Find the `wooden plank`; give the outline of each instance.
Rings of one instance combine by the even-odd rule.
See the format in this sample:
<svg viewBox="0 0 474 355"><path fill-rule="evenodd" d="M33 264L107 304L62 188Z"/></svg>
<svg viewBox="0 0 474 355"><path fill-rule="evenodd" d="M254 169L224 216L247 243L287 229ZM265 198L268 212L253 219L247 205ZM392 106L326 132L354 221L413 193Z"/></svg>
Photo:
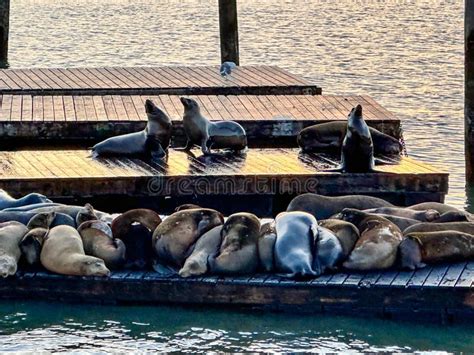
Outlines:
<svg viewBox="0 0 474 355"><path fill-rule="evenodd" d="M474 278L474 262L468 262L465 267L462 273L457 281L455 285L456 288L468 287L472 287Z"/></svg>
<svg viewBox="0 0 474 355"><path fill-rule="evenodd" d="M462 273L465 268L467 263L465 262L461 262L459 263L453 263L448 265L448 269L441 282L438 286L449 287L454 287L459 279Z"/></svg>

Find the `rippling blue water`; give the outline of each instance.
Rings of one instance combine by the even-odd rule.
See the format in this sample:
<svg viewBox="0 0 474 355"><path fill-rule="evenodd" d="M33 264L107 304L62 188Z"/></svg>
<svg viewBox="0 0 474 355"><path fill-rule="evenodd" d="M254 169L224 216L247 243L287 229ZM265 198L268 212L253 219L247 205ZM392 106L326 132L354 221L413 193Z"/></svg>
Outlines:
<svg viewBox="0 0 474 355"><path fill-rule="evenodd" d="M351 94L369 94L401 118L410 155L438 166L450 172L450 191L447 202L460 206L466 205L464 182L463 133L463 1L324 1L240 0L239 6L241 64L271 63L307 77L323 87L324 93ZM270 351L317 350L385 350L389 351L432 350L473 350L472 335L463 328L446 328L330 317L302 317L164 308L120 307L89 307L27 303L0 303L0 318L2 322L1 348L12 350L68 350L77 348L99 350L145 349L150 350L266 350ZM107 0L12 0L11 19L10 66L15 67L123 66L197 64L215 64L219 62L217 1Z"/></svg>

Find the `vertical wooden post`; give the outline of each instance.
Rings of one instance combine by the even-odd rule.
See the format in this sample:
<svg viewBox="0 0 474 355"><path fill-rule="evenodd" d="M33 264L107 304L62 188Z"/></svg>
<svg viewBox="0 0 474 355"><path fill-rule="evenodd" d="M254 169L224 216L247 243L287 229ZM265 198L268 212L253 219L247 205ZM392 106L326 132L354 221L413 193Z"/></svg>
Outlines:
<svg viewBox="0 0 474 355"><path fill-rule="evenodd" d="M238 31L237 8L237 0L219 0L219 21L220 33L221 55L221 62L231 61L239 65L239 48Z"/></svg>
<svg viewBox="0 0 474 355"><path fill-rule="evenodd" d="M0 0L0 68L4 63L4 66L7 62L8 56L8 46L9 24L10 0Z"/></svg>
<svg viewBox="0 0 474 355"><path fill-rule="evenodd" d="M465 0L465 73L465 93L464 97L465 135L465 151L466 173L466 181L469 183L474 183L474 0Z"/></svg>

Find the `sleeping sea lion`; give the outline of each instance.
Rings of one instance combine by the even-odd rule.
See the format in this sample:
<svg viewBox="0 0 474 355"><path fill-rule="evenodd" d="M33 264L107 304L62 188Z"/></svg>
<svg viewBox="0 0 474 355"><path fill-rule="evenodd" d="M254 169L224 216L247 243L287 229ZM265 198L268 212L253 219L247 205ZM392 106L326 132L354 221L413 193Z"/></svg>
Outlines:
<svg viewBox="0 0 474 355"><path fill-rule="evenodd" d="M40 257L42 246L52 224L56 217L56 213L54 212L45 212L37 214L31 218L27 225L28 231L20 241L19 246L26 263L30 265L36 265L40 264Z"/></svg>
<svg viewBox="0 0 474 355"><path fill-rule="evenodd" d="M222 228L221 237L222 235L222 242L219 252L216 257L210 259L210 266L211 272L216 274L233 275L251 274L255 272L259 264L257 245L260 229L260 221L254 214L241 212L233 214L227 218Z"/></svg>
<svg viewBox="0 0 474 355"><path fill-rule="evenodd" d="M19 243L28 230L26 226L18 222L12 221L8 222L0 223L0 276L5 278L16 273L18 265L18 262L21 256L21 251L19 245Z"/></svg>
<svg viewBox="0 0 474 355"><path fill-rule="evenodd" d="M294 198L289 204L286 211L304 211L310 213L317 219L327 219L340 212L345 208L352 208L360 210L381 207L392 207L392 204L382 199L374 197L362 195L358 195L338 196L334 197L321 195L312 193L305 193Z"/></svg>
<svg viewBox="0 0 474 355"><path fill-rule="evenodd" d="M448 230L460 232L469 234L474 235L474 223L468 222L449 222L445 223L420 223L413 226L409 227L403 231L403 235L407 235L411 233L429 232L448 231Z"/></svg>
<svg viewBox="0 0 474 355"><path fill-rule="evenodd" d="M435 210L439 212L441 214L448 212L455 211L462 211L459 209L442 203L434 202L425 202L421 203L409 206L408 208L412 210Z"/></svg>
<svg viewBox="0 0 474 355"><path fill-rule="evenodd" d="M105 265L103 260L92 256L85 255L82 239L75 228L63 225L52 228L49 232L47 237L44 242L40 257L41 263L48 271L66 275L85 276L109 276L110 272Z"/></svg>
<svg viewBox="0 0 474 355"><path fill-rule="evenodd" d="M11 196L4 190L0 188L0 210L7 208L13 208L17 207L26 206L39 203L50 203L51 201L45 196L41 194L37 193L31 193L17 199Z"/></svg>
<svg viewBox="0 0 474 355"><path fill-rule="evenodd" d="M77 228L82 240L85 254L99 258L103 260L108 269L117 269L124 265L126 260L126 248L124 243L119 239L113 238L111 229L107 223L97 220L88 220L81 223L82 224Z"/></svg>
<svg viewBox="0 0 474 355"><path fill-rule="evenodd" d="M92 205L88 203L86 203L83 208L79 210L77 214L75 219L76 225L76 227L78 227L84 222L92 220L96 220L100 219L98 218Z"/></svg>
<svg viewBox="0 0 474 355"><path fill-rule="evenodd" d="M224 217L218 212L212 209L199 208L201 209L189 209L176 212L171 215L155 228L152 238L152 244L156 259L156 265L155 270L160 270L160 266L163 266L178 270L182 268L186 259L192 253L192 248L199 237L211 229L224 223Z"/></svg>
<svg viewBox="0 0 474 355"><path fill-rule="evenodd" d="M433 209L421 210L414 210L409 208L391 207L378 207L380 208L375 208L364 210L364 212L371 213L379 214L388 215L416 220L423 222L431 222L436 220L440 218L440 214L437 210Z"/></svg>
<svg viewBox="0 0 474 355"><path fill-rule="evenodd" d="M328 219L319 221L319 226L327 229L333 232L339 240L344 255L344 259L346 259L352 251L356 243L360 236L359 231L352 223L336 219Z"/></svg>
<svg viewBox="0 0 474 355"><path fill-rule="evenodd" d="M161 159L166 157L171 135L172 127L171 121L167 115L150 100L146 100L145 109L148 119L147 126L141 131L122 135L109 138L95 145L92 150L94 156L107 155L138 156L144 156L155 159Z"/></svg>
<svg viewBox="0 0 474 355"><path fill-rule="evenodd" d="M151 265L153 257L152 238L153 233L162 220L156 212L148 209L133 209L122 214L114 219L111 226L113 237L122 241L125 245L126 255L125 268L140 269L144 269Z"/></svg>
<svg viewBox="0 0 474 355"><path fill-rule="evenodd" d="M341 243L336 235L330 230L320 226L318 226L318 234L315 243L315 249L313 257L313 270L319 275L324 273L328 270L334 271L344 259L344 252Z"/></svg>
<svg viewBox="0 0 474 355"><path fill-rule="evenodd" d="M209 266L209 258L215 256L219 251L221 243L221 233L223 226L219 225L206 232L198 239L190 256L186 260L183 267L179 272L179 276L186 277L202 275L208 272Z"/></svg>
<svg viewBox="0 0 474 355"><path fill-rule="evenodd" d="M273 272L275 268L274 255L274 246L276 241L276 237L275 222L273 221L264 224L261 226L260 233L258 241L258 249L259 259L261 267L264 272Z"/></svg>
<svg viewBox="0 0 474 355"><path fill-rule="evenodd" d="M315 125L305 128L297 135L297 142L303 152L312 152L324 150L340 150L347 131L347 122L334 121ZM372 138L374 147L374 153L381 155L396 155L400 154L402 147L399 141L395 138L381 132L374 128L369 127L370 134Z"/></svg>
<svg viewBox="0 0 474 355"><path fill-rule="evenodd" d="M283 212L277 215L275 219L276 239L274 250L275 266L276 271L282 273L284 277L301 279L313 277L317 277L317 273L313 270L313 256L314 242L317 238L318 234L318 226L315 216L305 212L293 211L291 212Z"/></svg>
<svg viewBox="0 0 474 355"><path fill-rule="evenodd" d="M403 237L402 233L396 225L385 218L374 214L370 214L353 209L344 209L342 213L342 219L354 224L358 228L360 233L360 237L349 257L343 264L344 268L363 271L385 269L392 267L396 260L398 247Z"/></svg>
<svg viewBox="0 0 474 355"><path fill-rule="evenodd" d="M200 146L203 154L210 154L212 149L227 149L238 152L245 150L247 146L247 140L246 133L243 127L236 122L227 120L223 121L212 122L201 114L199 105L196 100L182 97L180 99L184 107L183 126L188 140L185 150L189 150L195 145Z"/></svg>
<svg viewBox="0 0 474 355"><path fill-rule="evenodd" d="M474 237L473 235L457 231L447 230L448 231L426 232L414 232L407 234L399 246L400 254L401 266L412 270L426 266L426 264L446 262L455 262L468 260L474 258Z"/></svg>

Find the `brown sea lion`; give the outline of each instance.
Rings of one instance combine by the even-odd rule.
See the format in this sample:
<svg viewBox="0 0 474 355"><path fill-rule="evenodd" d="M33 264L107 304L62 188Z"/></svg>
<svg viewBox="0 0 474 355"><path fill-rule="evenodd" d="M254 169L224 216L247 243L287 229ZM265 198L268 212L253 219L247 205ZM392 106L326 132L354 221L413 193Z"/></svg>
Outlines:
<svg viewBox="0 0 474 355"><path fill-rule="evenodd" d="M446 262L452 262L468 260L474 257L474 237L473 235L457 231L447 230L448 231L426 232L413 232L405 236L399 247L400 253L401 266L412 270L426 266L426 264Z"/></svg>
<svg viewBox="0 0 474 355"><path fill-rule="evenodd" d="M209 266L208 258L215 256L219 251L221 243L221 233L223 226L220 225L213 228L199 237L191 254L186 260L183 267L179 272L179 276L186 277L202 275L208 272Z"/></svg>
<svg viewBox="0 0 474 355"><path fill-rule="evenodd" d="M422 222L431 222L436 220L440 218L440 214L437 210L433 209L423 210L414 210L409 208L391 207L380 207L376 208L364 210L364 212L370 213L381 214L385 216L387 215L415 220Z"/></svg>
<svg viewBox="0 0 474 355"><path fill-rule="evenodd" d="M200 208L202 209L189 209L176 212L171 215L158 225L153 234L152 239L153 250L157 259L157 264L180 269L182 268L187 257L192 252L192 248L199 237L211 229L224 223L224 217L217 211L210 209Z"/></svg>
<svg viewBox="0 0 474 355"><path fill-rule="evenodd" d="M310 213L319 220L325 219L329 218L335 214L340 212L345 208L352 208L362 210L380 207L392 207L392 204L382 199L374 197L362 195L334 196L336 197L327 196L311 193L305 193L294 198L289 204L286 211L302 211Z"/></svg>
<svg viewBox="0 0 474 355"><path fill-rule="evenodd" d="M182 211L180 210L192 209L201 208L203 207L193 204L184 204L175 208L175 212Z"/></svg>
<svg viewBox="0 0 474 355"><path fill-rule="evenodd" d="M99 219L95 212L95 211L92 205L88 203L86 203L83 208L78 211L75 221L76 221L76 227L79 227L83 222L91 220L97 220Z"/></svg>
<svg viewBox="0 0 474 355"><path fill-rule="evenodd" d="M36 265L40 264L40 257L42 246L52 224L56 217L56 212L52 211L53 212L43 212L37 214L31 218L27 225L28 231L22 239L19 244L23 256L27 264L32 265Z"/></svg>
<svg viewBox="0 0 474 355"><path fill-rule="evenodd" d="M260 221L254 214L241 212L233 214L227 218L222 229L222 243L218 255L214 258L210 258L210 268L212 273L229 275L250 274L255 272L259 264L259 259L257 245L260 229Z"/></svg>
<svg viewBox="0 0 474 355"><path fill-rule="evenodd" d="M21 252L19 244L24 235L28 232L28 228L19 222L11 221L9 222L0 223L0 275L4 278L15 274L17 270L19 260L21 256Z"/></svg>
<svg viewBox="0 0 474 355"><path fill-rule="evenodd" d="M332 231L340 241L343 250L344 258L347 258L354 247L356 243L360 236L359 230L352 223L336 219L327 219L319 221L319 225Z"/></svg>
<svg viewBox="0 0 474 355"><path fill-rule="evenodd" d="M448 212L442 213L439 218L434 222L438 223L457 222L474 222L474 218L473 218L472 214L465 211L450 211Z"/></svg>
<svg viewBox="0 0 474 355"><path fill-rule="evenodd" d="M403 234L398 227L387 219L375 214L370 214L360 211L352 209L344 209L342 213L342 219L354 224L359 229L360 237L349 257L343 264L344 268L363 271L370 270L386 269L393 266L396 260L398 247L403 238Z"/></svg>
<svg viewBox="0 0 474 355"><path fill-rule="evenodd" d="M85 276L109 276L110 272L105 265L103 260L92 256L85 255L81 237L75 228L64 225L60 225L52 228L49 232L47 237L44 242L40 257L41 263L48 271L66 275Z"/></svg>
<svg viewBox="0 0 474 355"><path fill-rule="evenodd" d="M315 152L323 150L340 150L347 131L347 122L335 121L314 125L303 129L298 135L297 140L298 144L304 152ZM374 128L369 127L370 132L373 142L375 154L386 155L391 155L400 154L402 147L399 141L395 138L381 132Z"/></svg>
<svg viewBox="0 0 474 355"><path fill-rule="evenodd" d="M451 230L474 235L474 223L470 222L448 222L446 223L420 223L413 226L409 227L403 231L404 235L416 232L429 232L446 231Z"/></svg>
<svg viewBox="0 0 474 355"><path fill-rule="evenodd" d="M425 202L417 204L407 207L408 208L412 210L435 210L439 212L441 214L448 212L455 211L462 211L459 209L442 203L434 202Z"/></svg>
<svg viewBox="0 0 474 355"><path fill-rule="evenodd" d="M391 215L381 214L375 214L387 219L399 227L402 231L411 226L421 223L423 223L418 220L401 217Z"/></svg>
<svg viewBox="0 0 474 355"><path fill-rule="evenodd" d="M261 227L259 236L258 241L258 249L259 259L261 267L264 272L271 272L275 269L274 256L274 247L276 240L276 235L275 222L273 221L263 224Z"/></svg>
<svg viewBox="0 0 474 355"><path fill-rule="evenodd" d="M119 239L113 238L111 230L107 223L96 220L89 220L83 222L77 229L83 242L84 251L86 255L94 256L103 260L108 269L117 269L124 265L126 260L125 253L126 255L126 248L124 243Z"/></svg>

